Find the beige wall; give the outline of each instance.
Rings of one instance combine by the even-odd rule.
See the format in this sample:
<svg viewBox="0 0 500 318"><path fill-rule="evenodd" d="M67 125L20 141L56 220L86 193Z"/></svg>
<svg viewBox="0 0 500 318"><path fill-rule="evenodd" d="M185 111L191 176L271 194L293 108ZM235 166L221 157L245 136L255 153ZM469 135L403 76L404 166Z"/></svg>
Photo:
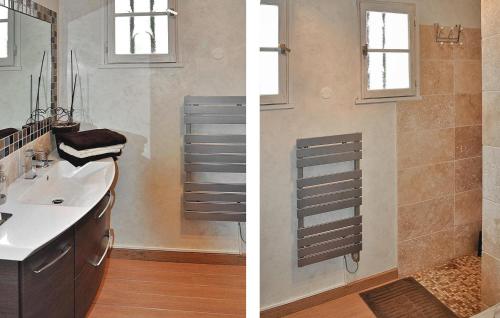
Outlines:
<svg viewBox="0 0 500 318"><path fill-rule="evenodd" d="M85 127L105 127L124 133L128 139L128 143L119 162L119 179L116 191L117 201L113 210L112 225L116 233L116 246L176 250L216 251L234 253L241 251L237 224L225 222L218 223L185 221L181 214L182 176L182 104L185 95L245 95L245 0L179 0L179 39L183 68L154 68L116 69L102 68L102 32L104 12L101 0L80 1L76 0L65 0L60 2L60 74L61 82L60 99L62 105L66 105L69 97L66 87L69 82L67 71L69 50L73 48L78 55L81 79L78 89L77 104L80 109L79 117L85 122ZM218 60L219 55L220 50L224 56Z"/></svg>
<svg viewBox="0 0 500 318"><path fill-rule="evenodd" d="M483 0L482 2L483 70L483 200L483 243L482 272L482 301L490 306L500 302L500 190L500 113L499 109L500 91L500 3L495 0Z"/></svg>
<svg viewBox="0 0 500 318"><path fill-rule="evenodd" d="M292 4L291 25L293 110L262 111L261 182L261 295L263 308L268 308L342 285L351 281L397 267L397 182L396 135L397 117L395 104L354 105L355 98L359 96L360 84L359 68L360 60L359 21L356 1L350 0L294 0ZM299 269L296 264L296 228L295 163L294 159L295 142L297 138L356 132L363 132L363 204L361 211L363 218L363 249L358 273L353 275L346 273L341 257ZM462 23L468 27L480 27L480 0L457 1L453 0L441 1L422 0L405 2L417 2L418 18L421 24L430 24L437 22L447 26ZM330 98L322 98L321 93L329 90L333 91Z"/></svg>
<svg viewBox="0 0 500 318"><path fill-rule="evenodd" d="M481 29L469 28L464 29L464 46L439 45L434 39L434 26L423 24L420 28L420 51L421 101L400 103L397 106L398 205L398 261L400 274L405 275L443 263L453 258L476 253L481 225L481 77Z"/></svg>

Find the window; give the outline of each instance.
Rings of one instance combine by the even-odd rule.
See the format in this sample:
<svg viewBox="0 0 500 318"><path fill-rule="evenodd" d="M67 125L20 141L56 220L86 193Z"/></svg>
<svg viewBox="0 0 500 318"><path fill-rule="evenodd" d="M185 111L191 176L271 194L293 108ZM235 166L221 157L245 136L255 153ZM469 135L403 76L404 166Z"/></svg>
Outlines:
<svg viewBox="0 0 500 318"><path fill-rule="evenodd" d="M0 7L0 67L9 66L13 66L15 62L15 48L14 17L14 12L4 7Z"/></svg>
<svg viewBox="0 0 500 318"><path fill-rule="evenodd" d="M415 5L409 4L374 2L361 2L361 21L362 69L362 95L363 99L376 98L383 98L416 96L415 51Z"/></svg>
<svg viewBox="0 0 500 318"><path fill-rule="evenodd" d="M106 62L110 64L123 63L171 63L176 62L177 50L176 40L177 18L176 0L108 0L108 21L107 25Z"/></svg>
<svg viewBox="0 0 500 318"><path fill-rule="evenodd" d="M284 104L288 103L289 88L288 87L288 55L291 51L288 47L288 33L286 0L261 0L260 11L260 86L261 104Z"/></svg>

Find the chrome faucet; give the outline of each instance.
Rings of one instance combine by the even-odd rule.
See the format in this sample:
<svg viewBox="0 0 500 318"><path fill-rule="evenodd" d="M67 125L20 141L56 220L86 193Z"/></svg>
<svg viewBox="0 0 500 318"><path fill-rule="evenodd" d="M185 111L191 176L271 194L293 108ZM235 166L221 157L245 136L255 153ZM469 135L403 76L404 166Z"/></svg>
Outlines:
<svg viewBox="0 0 500 318"><path fill-rule="evenodd" d="M24 170L25 174L25 179L32 179L36 178L37 174L36 172L36 168L44 168L49 167L51 161L53 160L48 160L46 152L42 151L35 151L32 149L27 149L25 152Z"/></svg>
<svg viewBox="0 0 500 318"><path fill-rule="evenodd" d="M25 172L24 178L27 179L33 179L37 176L36 172L35 157L35 153L33 149L27 149L24 154L24 174Z"/></svg>
<svg viewBox="0 0 500 318"><path fill-rule="evenodd" d="M34 155L33 166L34 164L36 168L44 168L49 167L52 160L48 160L48 156L46 152L44 151L36 151L35 150Z"/></svg>

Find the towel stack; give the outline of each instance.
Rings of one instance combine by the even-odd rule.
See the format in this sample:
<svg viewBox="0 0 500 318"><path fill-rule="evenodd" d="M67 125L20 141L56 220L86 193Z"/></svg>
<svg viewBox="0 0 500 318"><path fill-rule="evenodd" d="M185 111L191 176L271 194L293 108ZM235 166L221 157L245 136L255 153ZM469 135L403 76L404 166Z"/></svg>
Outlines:
<svg viewBox="0 0 500 318"><path fill-rule="evenodd" d="M89 162L111 157L115 159L120 156L127 140L125 136L107 129L98 129L79 132L62 134L58 136L60 143L58 149L60 157L70 162L75 166L82 166Z"/></svg>

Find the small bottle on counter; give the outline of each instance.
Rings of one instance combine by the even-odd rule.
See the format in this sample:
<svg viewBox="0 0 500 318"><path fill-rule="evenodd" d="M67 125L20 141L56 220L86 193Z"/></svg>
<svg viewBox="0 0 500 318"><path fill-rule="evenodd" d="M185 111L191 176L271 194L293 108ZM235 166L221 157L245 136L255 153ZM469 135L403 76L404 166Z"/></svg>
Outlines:
<svg viewBox="0 0 500 318"><path fill-rule="evenodd" d="M5 171L0 170L0 205L4 204L6 202L7 198L7 178L5 173L3 172Z"/></svg>

